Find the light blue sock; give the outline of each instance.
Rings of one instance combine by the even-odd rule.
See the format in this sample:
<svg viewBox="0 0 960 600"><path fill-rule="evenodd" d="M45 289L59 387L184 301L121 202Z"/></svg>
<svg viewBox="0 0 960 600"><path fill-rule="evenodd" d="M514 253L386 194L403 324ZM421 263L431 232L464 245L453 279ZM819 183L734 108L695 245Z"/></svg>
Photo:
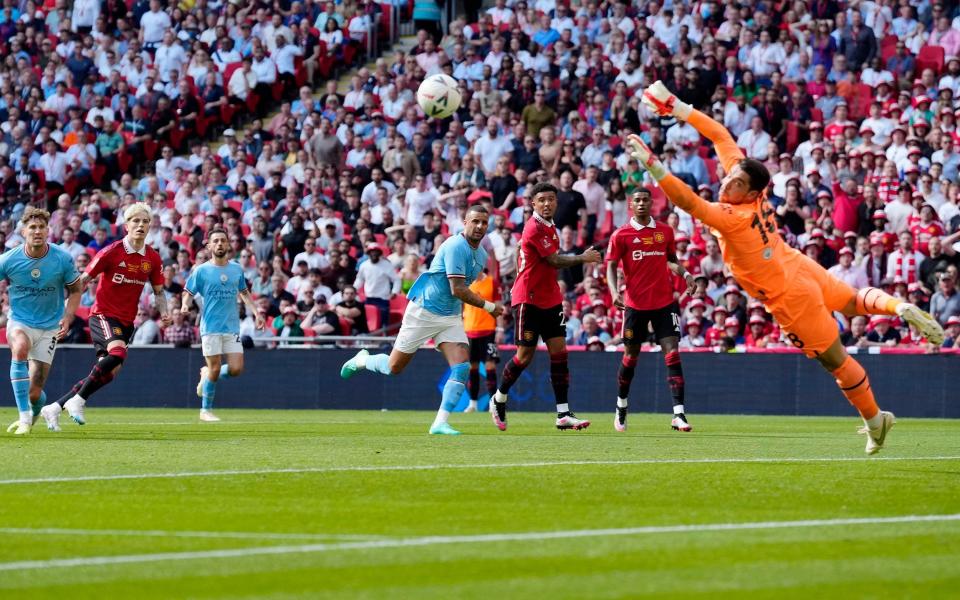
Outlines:
<svg viewBox="0 0 960 600"><path fill-rule="evenodd" d="M28 361L21 361L11 360L10 375L14 396L19 413L31 412L31 408L29 398L29 386L30 388Z"/></svg>
<svg viewBox="0 0 960 600"><path fill-rule="evenodd" d="M229 372L229 366L227 365L222 365L220 369L220 379L227 379L231 378L231 376Z"/></svg>
<svg viewBox="0 0 960 600"><path fill-rule="evenodd" d="M466 362L451 366L451 373L443 388L442 392L441 411L453 412L465 390L465 386L469 371L469 363Z"/></svg>
<svg viewBox="0 0 960 600"><path fill-rule="evenodd" d="M41 391L40 397L36 403L31 403L31 409L34 416L39 414L43 406L45 406L47 398L45 391Z"/></svg>
<svg viewBox="0 0 960 600"><path fill-rule="evenodd" d="M365 366L366 370L387 375L392 375L388 365L389 359L389 355L385 354L378 354L367 357Z"/></svg>
<svg viewBox="0 0 960 600"><path fill-rule="evenodd" d="M216 388L216 383L205 378L202 383L202 410L210 410L212 409Z"/></svg>

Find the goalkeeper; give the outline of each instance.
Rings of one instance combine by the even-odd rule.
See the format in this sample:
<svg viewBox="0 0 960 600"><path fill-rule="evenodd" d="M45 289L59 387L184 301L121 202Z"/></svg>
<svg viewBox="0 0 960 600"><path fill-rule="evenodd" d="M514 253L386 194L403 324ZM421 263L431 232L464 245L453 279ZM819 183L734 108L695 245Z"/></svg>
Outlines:
<svg viewBox="0 0 960 600"><path fill-rule="evenodd" d="M668 173L662 163L636 135L627 136L626 145L632 157L655 178L673 203L710 227L735 278L751 296L760 300L773 315L792 344L817 361L833 375L842 392L863 418L865 425L859 432L867 434L866 452L871 455L879 451L895 421L893 413L878 409L868 377L862 366L846 353L831 311L839 311L848 316L869 314L896 315L915 326L929 342L940 346L944 337L942 328L929 314L876 288L855 289L834 277L816 263L783 241L774 220L774 211L766 200L766 190L770 182L770 174L761 162L744 157L731 135L723 126L680 100L658 81L644 91L642 101L660 116L671 116L688 122L714 145L726 175L722 180L717 204L706 202L678 178Z"/></svg>

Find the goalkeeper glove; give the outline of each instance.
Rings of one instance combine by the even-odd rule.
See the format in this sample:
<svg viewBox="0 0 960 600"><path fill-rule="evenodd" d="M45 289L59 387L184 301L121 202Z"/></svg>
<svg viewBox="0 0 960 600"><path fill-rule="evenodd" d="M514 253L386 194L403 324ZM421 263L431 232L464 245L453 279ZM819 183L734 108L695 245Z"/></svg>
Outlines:
<svg viewBox="0 0 960 600"><path fill-rule="evenodd" d="M667 89L663 83L658 80L647 88L642 95L642 102L654 112L661 116L673 116L684 121L688 120L690 114L692 110L691 105L683 102Z"/></svg>
<svg viewBox="0 0 960 600"><path fill-rule="evenodd" d="M659 182L667 176L667 170L660 160L640 138L639 136L632 134L626 138L625 144L631 157L638 161L640 167L649 172L654 179Z"/></svg>

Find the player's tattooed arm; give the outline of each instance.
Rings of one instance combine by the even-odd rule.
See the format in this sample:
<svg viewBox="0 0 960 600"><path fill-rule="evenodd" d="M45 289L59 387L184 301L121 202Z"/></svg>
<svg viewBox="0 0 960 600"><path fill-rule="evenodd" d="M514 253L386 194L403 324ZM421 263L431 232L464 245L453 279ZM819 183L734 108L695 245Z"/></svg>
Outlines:
<svg viewBox="0 0 960 600"><path fill-rule="evenodd" d="M588 263L596 263L601 261L601 255L599 251L596 247L590 247L582 253L578 255L563 255L556 253L547 256L543 259L553 267L558 269L571 267Z"/></svg>
<svg viewBox="0 0 960 600"><path fill-rule="evenodd" d="M257 330L262 330L265 326L265 314L256 305L248 288L247 290L240 291L239 295L249 314L254 315Z"/></svg>
<svg viewBox="0 0 960 600"><path fill-rule="evenodd" d="M155 297L155 306L161 316L161 321L164 326L168 326L172 323L169 308L166 296L162 285L156 285L152 286Z"/></svg>
<svg viewBox="0 0 960 600"><path fill-rule="evenodd" d="M184 290L181 294L181 300L179 308L175 309L182 313L187 313L191 308L193 304L193 295Z"/></svg>
<svg viewBox="0 0 960 600"><path fill-rule="evenodd" d="M68 295L63 316L60 322L60 327L58 333L58 339L63 339L68 333L75 316L76 311L80 303L82 293L85 287L84 276L82 275L76 281L66 286Z"/></svg>
<svg viewBox="0 0 960 600"><path fill-rule="evenodd" d="M498 303L490 302L474 292L467 286L464 278L460 277L448 277L451 294L465 303L485 310L495 317L499 317L504 311L502 304Z"/></svg>

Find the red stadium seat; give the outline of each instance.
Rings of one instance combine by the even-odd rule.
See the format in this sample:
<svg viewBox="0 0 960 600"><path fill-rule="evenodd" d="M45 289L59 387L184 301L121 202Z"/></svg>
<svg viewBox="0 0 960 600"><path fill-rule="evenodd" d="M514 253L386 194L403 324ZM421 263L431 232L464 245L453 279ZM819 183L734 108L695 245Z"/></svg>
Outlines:
<svg viewBox="0 0 960 600"><path fill-rule="evenodd" d="M880 50L883 65L886 65L887 61L896 53L896 45L899 38L895 35L886 35L880 43Z"/></svg>
<svg viewBox="0 0 960 600"><path fill-rule="evenodd" d="M339 321L340 325L341 335L347 336L351 335L352 331L352 325L349 321L342 317L340 317Z"/></svg>
<svg viewBox="0 0 960 600"><path fill-rule="evenodd" d="M720 179L717 173L718 160L709 158L703 158L704 162L706 166L708 172L710 183L713 184L718 183Z"/></svg>
<svg viewBox="0 0 960 600"><path fill-rule="evenodd" d="M945 56L945 52L943 47L937 46L928 46L921 47L916 59L916 70L918 77L925 68L932 68L938 74L943 71Z"/></svg>
<svg viewBox="0 0 960 600"><path fill-rule="evenodd" d="M371 305L364 305L368 329L371 333L381 328L379 309L375 306Z"/></svg>
<svg viewBox="0 0 960 600"><path fill-rule="evenodd" d="M815 108L811 108L811 122L819 122L823 125L824 117L822 110Z"/></svg>
<svg viewBox="0 0 960 600"><path fill-rule="evenodd" d="M855 120L860 120L865 118L869 113L869 106L873 99L874 91L872 87L866 84L861 83L854 85L853 92L852 101L849 112L851 118Z"/></svg>
<svg viewBox="0 0 960 600"><path fill-rule="evenodd" d="M795 150L799 143L799 127L796 122L788 121L786 125L786 151L791 153Z"/></svg>

